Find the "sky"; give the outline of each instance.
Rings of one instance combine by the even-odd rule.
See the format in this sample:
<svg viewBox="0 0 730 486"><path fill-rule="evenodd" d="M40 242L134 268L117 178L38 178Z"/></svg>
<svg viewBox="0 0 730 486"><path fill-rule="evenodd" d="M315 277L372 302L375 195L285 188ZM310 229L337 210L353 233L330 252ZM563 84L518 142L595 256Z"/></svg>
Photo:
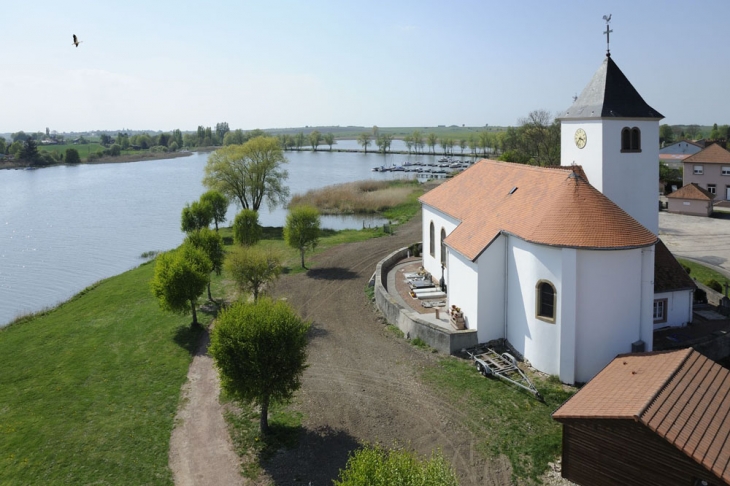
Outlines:
<svg viewBox="0 0 730 486"><path fill-rule="evenodd" d="M148 0L55 2L38 0L29 2L7 2L1 8L0 133L45 131L140 130L190 130L226 121L232 129L276 128L314 126L358 126L515 125L532 110L543 109L555 114L568 108L601 64L606 54L605 14L611 14L611 56L648 104L666 116L662 124L730 124L730 63L728 59L730 0L560 1L556 0L280 1L178 1ZM72 33L83 41L78 48L72 45Z"/></svg>

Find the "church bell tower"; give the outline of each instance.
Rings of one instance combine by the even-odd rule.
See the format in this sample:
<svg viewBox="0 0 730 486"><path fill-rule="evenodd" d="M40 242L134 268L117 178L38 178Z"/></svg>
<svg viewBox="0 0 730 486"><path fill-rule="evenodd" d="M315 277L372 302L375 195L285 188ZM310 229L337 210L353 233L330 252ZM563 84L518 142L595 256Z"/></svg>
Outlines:
<svg viewBox="0 0 730 486"><path fill-rule="evenodd" d="M658 235L659 132L659 122L664 116L648 105L622 72L607 51L606 57L589 83L568 110L558 116L561 123L561 165L568 166L574 164L581 165L590 183L650 231Z"/></svg>

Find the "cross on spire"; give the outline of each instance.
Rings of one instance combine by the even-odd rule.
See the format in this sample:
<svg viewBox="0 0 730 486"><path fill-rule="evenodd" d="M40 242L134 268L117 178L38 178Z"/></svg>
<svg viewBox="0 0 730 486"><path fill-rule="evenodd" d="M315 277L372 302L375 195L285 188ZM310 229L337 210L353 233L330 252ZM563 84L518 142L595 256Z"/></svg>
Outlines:
<svg viewBox="0 0 730 486"><path fill-rule="evenodd" d="M609 24L611 20L612 14L608 14L610 15L604 15L603 18L606 22L606 30L607 31L603 32L607 37L607 57L610 57L610 34L614 31L609 28Z"/></svg>

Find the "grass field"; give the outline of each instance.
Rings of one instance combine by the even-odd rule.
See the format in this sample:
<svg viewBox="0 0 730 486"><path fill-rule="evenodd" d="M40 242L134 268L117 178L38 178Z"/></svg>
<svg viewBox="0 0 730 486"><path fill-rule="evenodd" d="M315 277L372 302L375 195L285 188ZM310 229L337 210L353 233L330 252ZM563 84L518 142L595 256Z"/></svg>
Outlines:
<svg viewBox="0 0 730 486"><path fill-rule="evenodd" d="M90 153L94 153L107 148L98 143L89 143L87 144L72 144L39 146L39 151L43 151L60 153L65 156L65 153L68 148L72 148L77 150L82 161L85 161Z"/></svg>
<svg viewBox="0 0 730 486"><path fill-rule="evenodd" d="M190 329L190 318L161 313L149 289L154 264L147 264L89 288L58 308L0 330L0 354L3 358L0 370L0 484L172 484L172 478L168 466L169 440L178 403L180 388L185 379L198 333Z"/></svg>
<svg viewBox="0 0 730 486"><path fill-rule="evenodd" d="M425 381L431 384L458 407L463 414L474 419L468 424L475 437L479 438L478 447L489 456L506 455L511 462L514 476L536 480L547 468L548 463L560 456L562 435L561 425L551 419L552 412L573 394L555 378L542 379L533 377L534 382L544 399L544 404L525 391L499 380L485 378L476 371L469 361L449 357L441 360L439 366L425 370L423 376Z"/></svg>
<svg viewBox="0 0 730 486"><path fill-rule="evenodd" d="M680 264L686 266L691 269L690 275L692 278L706 285L708 281L713 279L724 285L725 281L729 279L722 274L708 267L686 259L677 258Z"/></svg>

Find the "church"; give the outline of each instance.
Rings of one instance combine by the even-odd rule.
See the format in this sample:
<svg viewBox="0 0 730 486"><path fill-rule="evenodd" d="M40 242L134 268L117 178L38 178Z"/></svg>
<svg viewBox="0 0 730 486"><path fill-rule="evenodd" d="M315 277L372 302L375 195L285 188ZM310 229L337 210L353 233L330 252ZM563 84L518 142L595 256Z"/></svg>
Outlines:
<svg viewBox="0 0 730 486"><path fill-rule="evenodd" d="M652 350L654 329L685 325L691 321L694 284L658 237L659 122L664 116L647 104L607 52L605 60L572 106L558 117L561 123L561 165L548 168L483 159L457 176L422 196L423 268L443 280L447 291L447 305L460 307L467 328L476 330L480 344L503 338L539 371L558 376L564 384L586 383L620 353Z"/></svg>

